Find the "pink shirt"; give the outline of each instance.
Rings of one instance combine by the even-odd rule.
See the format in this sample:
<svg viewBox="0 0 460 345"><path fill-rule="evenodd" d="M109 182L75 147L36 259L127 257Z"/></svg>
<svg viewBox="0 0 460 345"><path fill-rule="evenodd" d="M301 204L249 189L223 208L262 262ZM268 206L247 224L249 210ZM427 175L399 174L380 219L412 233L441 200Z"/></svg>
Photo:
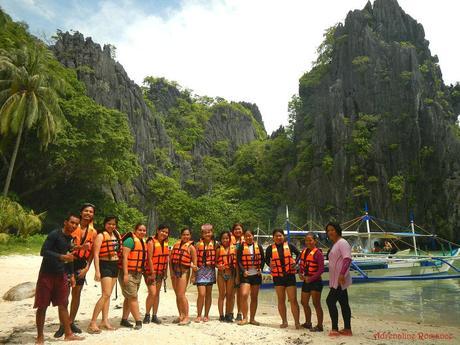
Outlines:
<svg viewBox="0 0 460 345"><path fill-rule="evenodd" d="M343 262L345 258L351 259L351 247L345 239L341 238L334 244L330 251L328 256L329 262L328 266L329 268L329 287L337 289L339 285L338 280L341 271L343 266ZM352 279L348 268L345 274L345 283L340 288L344 289L348 288L352 283Z"/></svg>

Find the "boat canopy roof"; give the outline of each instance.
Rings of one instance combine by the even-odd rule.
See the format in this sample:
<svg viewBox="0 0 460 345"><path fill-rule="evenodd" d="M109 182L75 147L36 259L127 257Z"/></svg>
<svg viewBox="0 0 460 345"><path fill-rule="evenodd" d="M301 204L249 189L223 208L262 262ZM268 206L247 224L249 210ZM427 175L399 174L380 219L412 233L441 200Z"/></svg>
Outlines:
<svg viewBox="0 0 460 345"><path fill-rule="evenodd" d="M404 237L436 237L435 235L429 234L423 234L408 232L385 232L381 231L373 232L367 233L369 232L347 231L342 231L342 237L355 237L368 238L369 236L372 238L383 238L394 239ZM309 231L297 230L293 230L288 233L291 235L301 235L305 236L307 233L311 232L317 234L325 234L325 231ZM286 236L288 231L285 231ZM270 235L266 237L271 237Z"/></svg>

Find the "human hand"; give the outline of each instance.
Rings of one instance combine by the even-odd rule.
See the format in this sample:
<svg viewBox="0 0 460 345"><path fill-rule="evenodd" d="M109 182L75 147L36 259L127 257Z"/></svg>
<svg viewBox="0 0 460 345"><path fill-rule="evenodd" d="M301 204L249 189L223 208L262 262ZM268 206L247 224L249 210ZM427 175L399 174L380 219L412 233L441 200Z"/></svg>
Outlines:
<svg viewBox="0 0 460 345"><path fill-rule="evenodd" d="M77 277L79 278L77 279L83 279L88 271L88 269L86 268L81 269L78 273Z"/></svg>
<svg viewBox="0 0 460 345"><path fill-rule="evenodd" d="M95 275L94 279L96 282L100 282L101 281L101 277L100 272L96 272Z"/></svg>
<svg viewBox="0 0 460 345"><path fill-rule="evenodd" d="M248 272L245 270L243 273L244 278L245 277L248 277Z"/></svg>
<svg viewBox="0 0 460 345"><path fill-rule="evenodd" d="M76 286L76 282L75 277L74 275L71 275L70 280L71 287L74 288Z"/></svg>
<svg viewBox="0 0 460 345"><path fill-rule="evenodd" d="M73 262L74 260L74 255L70 253L66 254L60 255L59 259L62 261L67 263L68 262Z"/></svg>

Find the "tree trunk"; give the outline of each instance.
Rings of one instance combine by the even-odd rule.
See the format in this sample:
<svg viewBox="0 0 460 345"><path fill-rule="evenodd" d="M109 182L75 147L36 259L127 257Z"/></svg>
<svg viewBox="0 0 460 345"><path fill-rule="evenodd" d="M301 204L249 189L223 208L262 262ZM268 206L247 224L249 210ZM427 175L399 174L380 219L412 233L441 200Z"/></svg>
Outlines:
<svg viewBox="0 0 460 345"><path fill-rule="evenodd" d="M13 170L19 147L21 140L24 125L25 119L25 115L20 126L15 145L11 160L9 165L8 172L5 183L3 191L3 196L6 197L8 193L10 184L12 178Z"/></svg>

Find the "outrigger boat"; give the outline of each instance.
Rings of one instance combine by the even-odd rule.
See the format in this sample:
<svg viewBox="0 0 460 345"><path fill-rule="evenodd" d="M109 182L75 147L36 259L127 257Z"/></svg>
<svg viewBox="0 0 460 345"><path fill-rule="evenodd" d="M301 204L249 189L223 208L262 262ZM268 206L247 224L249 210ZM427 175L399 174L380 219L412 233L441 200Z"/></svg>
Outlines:
<svg viewBox="0 0 460 345"><path fill-rule="evenodd" d="M386 231L376 222L377 218L370 216L366 210L364 215L346 223L342 236L350 242L354 242L350 272L354 283L364 283L386 281L460 279L460 270L454 264L456 260L460 260L460 248L452 249L451 245L455 244L427 232L414 223L413 217L411 216L410 231ZM371 244L373 239L384 239L394 242L398 240L403 241L407 238L412 238L412 245L406 244L413 248L414 254L410 255L410 249L405 250L394 253L372 253ZM416 238L429 238L448 243L450 248L449 253L441 255L420 254L420 250L417 246ZM286 211L286 227L285 234L289 242L295 236L303 238L308 231L300 230L290 230L288 211ZM262 273L262 288L270 288L274 286L269 270ZM323 284L327 285L329 280L328 261L325 259L325 271L322 276ZM380 231L371 231L371 223L375 224ZM426 232L423 234L415 232L415 226ZM297 274L297 286L303 283ZM358 223L358 227L355 231L349 229ZM359 231L362 224L365 224L365 231ZM316 233L324 235L324 231L312 231ZM364 250L362 245L363 241L367 243ZM262 238L270 236L258 235Z"/></svg>

